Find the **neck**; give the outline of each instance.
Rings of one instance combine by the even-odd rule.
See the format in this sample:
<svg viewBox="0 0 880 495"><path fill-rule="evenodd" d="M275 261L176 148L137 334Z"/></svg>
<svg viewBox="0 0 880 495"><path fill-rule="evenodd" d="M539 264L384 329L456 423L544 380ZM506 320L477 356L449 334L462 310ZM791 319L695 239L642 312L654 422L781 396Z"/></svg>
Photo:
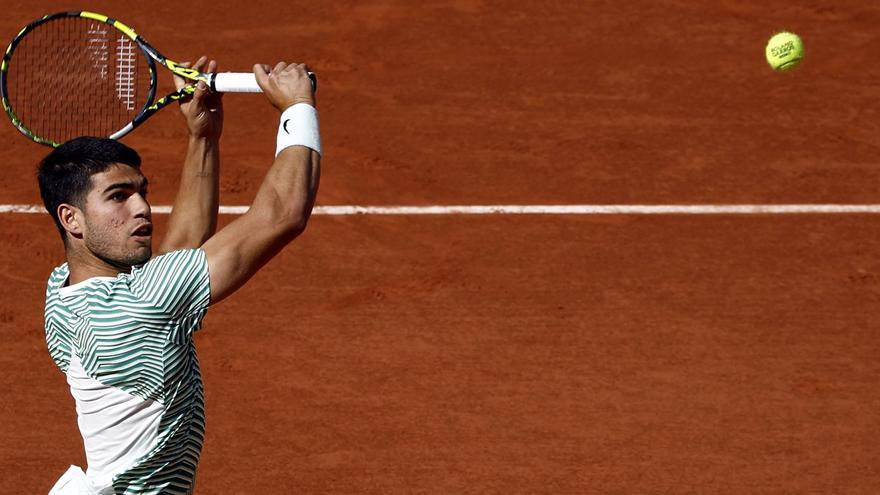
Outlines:
<svg viewBox="0 0 880 495"><path fill-rule="evenodd" d="M72 285L94 277L115 277L121 273L130 273L131 267L112 264L96 256L87 249L78 249L68 247L66 255L69 271L68 285Z"/></svg>

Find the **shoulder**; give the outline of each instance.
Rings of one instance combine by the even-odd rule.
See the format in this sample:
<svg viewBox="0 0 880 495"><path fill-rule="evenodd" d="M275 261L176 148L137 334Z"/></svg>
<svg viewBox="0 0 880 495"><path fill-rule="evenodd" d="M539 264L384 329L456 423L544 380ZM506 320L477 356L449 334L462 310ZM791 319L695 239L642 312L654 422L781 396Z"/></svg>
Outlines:
<svg viewBox="0 0 880 495"><path fill-rule="evenodd" d="M47 294L55 292L65 284L69 276L68 264L66 262L55 268L50 275L47 282Z"/></svg>
<svg viewBox="0 0 880 495"><path fill-rule="evenodd" d="M160 283L168 278L178 278L182 276L186 276L188 272L200 270L207 262L205 254L201 249L183 249L174 251L152 258L148 262L133 269L130 275L130 279L139 281L147 279Z"/></svg>
<svg viewBox="0 0 880 495"><path fill-rule="evenodd" d="M155 306L177 314L189 313L193 307L207 306L210 297L209 274L207 258L202 249L184 249L163 254L134 269L127 277L127 283L133 295L142 301L149 301Z"/></svg>
<svg viewBox="0 0 880 495"><path fill-rule="evenodd" d="M194 248L190 249L182 249L168 252L152 258L146 263L135 268L135 270L147 268L153 266L172 263L179 263L196 262L200 258L204 257L204 251L199 248Z"/></svg>
<svg viewBox="0 0 880 495"><path fill-rule="evenodd" d="M52 316L60 311L61 307L59 304L60 300L60 290L64 285L68 278L69 272L67 263L64 263L53 270L48 279L45 297L45 305L44 310L47 323Z"/></svg>

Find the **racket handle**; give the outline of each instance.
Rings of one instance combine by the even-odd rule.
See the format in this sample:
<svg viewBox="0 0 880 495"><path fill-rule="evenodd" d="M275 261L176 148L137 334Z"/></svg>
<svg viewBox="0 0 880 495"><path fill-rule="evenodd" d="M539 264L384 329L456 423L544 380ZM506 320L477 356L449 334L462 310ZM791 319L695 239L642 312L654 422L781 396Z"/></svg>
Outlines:
<svg viewBox="0 0 880 495"><path fill-rule="evenodd" d="M211 81L210 86L212 91L221 92L252 93L258 93L262 92L253 73L216 73L211 75ZM311 79L313 88L317 90L317 80L316 76L313 72L309 72L309 78Z"/></svg>

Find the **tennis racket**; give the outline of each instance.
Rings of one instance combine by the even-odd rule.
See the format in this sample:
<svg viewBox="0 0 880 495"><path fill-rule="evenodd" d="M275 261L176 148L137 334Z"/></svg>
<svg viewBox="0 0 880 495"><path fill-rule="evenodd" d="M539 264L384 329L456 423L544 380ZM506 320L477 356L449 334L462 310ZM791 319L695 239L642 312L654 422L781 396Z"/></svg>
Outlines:
<svg viewBox="0 0 880 495"><path fill-rule="evenodd" d="M55 147L70 139L81 136L96 136L117 139L127 134L170 103L191 96L198 81L204 81L213 92L261 92L252 73L205 73L182 66L159 53L130 27L115 19L94 12L77 11L51 14L30 23L18 33L7 49L0 66L0 96L3 108L15 127L33 141ZM157 63L192 83L155 101L157 81ZM316 76L310 72L313 88L317 85Z"/></svg>

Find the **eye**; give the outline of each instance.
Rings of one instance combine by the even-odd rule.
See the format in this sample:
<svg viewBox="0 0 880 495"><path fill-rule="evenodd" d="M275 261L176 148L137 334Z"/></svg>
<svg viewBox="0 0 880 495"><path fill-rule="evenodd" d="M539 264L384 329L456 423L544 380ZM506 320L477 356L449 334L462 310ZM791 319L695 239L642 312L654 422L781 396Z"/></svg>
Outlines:
<svg viewBox="0 0 880 495"><path fill-rule="evenodd" d="M109 198L113 201L124 201L126 200L128 196L126 193L122 192L114 192Z"/></svg>

